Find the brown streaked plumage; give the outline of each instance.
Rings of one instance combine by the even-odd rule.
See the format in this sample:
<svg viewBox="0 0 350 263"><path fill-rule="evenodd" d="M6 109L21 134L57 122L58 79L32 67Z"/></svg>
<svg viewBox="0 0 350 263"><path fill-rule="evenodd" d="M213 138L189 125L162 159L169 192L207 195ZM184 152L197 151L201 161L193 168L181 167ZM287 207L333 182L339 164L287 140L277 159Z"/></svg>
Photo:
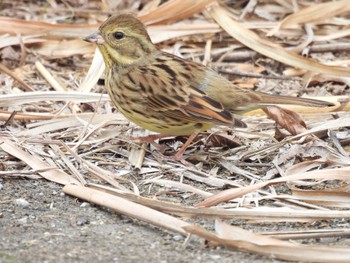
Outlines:
<svg viewBox="0 0 350 263"><path fill-rule="evenodd" d="M131 15L124 14L110 17L102 24L97 32L85 38L86 41L96 43L103 56L106 66L106 86L112 101L118 109L122 113L131 121L146 129L166 135L191 135L189 139L194 139L196 133L206 130L216 125L223 125L237 127L246 127L245 123L233 117L233 114L250 107L254 107L278 104L292 104L308 106L330 106L331 104L323 101L266 94L240 88L236 86L213 70L204 66L161 51L152 42L143 24L136 18ZM177 159L181 158L184 151L190 142L189 140L176 155Z"/></svg>

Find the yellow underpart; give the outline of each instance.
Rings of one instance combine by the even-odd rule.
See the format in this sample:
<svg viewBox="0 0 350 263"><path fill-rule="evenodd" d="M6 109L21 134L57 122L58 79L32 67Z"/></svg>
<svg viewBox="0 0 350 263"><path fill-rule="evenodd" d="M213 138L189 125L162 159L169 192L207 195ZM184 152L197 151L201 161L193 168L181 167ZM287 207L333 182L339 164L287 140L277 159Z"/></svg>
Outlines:
<svg viewBox="0 0 350 263"><path fill-rule="evenodd" d="M159 119L147 118L142 115L135 113L131 114L127 113L120 109L121 113L129 120L142 127L148 130L166 135L189 135L195 132L200 132L205 131L213 127L215 125L211 123L191 123L184 125L177 124L176 126L169 125L168 123L164 123L164 127L159 128ZM153 124L157 123L158 125Z"/></svg>

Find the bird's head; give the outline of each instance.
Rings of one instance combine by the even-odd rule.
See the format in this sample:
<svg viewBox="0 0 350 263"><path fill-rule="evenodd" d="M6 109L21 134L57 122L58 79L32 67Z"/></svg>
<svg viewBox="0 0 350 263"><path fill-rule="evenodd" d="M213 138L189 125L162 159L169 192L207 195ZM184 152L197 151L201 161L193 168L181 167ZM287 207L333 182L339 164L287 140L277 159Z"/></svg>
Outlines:
<svg viewBox="0 0 350 263"><path fill-rule="evenodd" d="M99 27L99 30L84 38L85 41L96 43L99 49L102 54L107 67L130 65L150 55L156 48L154 44L152 43L150 38L143 23L133 16L129 14L123 14L110 17Z"/></svg>

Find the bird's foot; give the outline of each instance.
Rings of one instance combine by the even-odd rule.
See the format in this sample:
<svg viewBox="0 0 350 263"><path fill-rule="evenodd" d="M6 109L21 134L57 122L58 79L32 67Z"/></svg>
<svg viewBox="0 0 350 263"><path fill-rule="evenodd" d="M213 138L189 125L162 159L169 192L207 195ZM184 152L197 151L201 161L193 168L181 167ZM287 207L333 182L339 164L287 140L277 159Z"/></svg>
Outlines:
<svg viewBox="0 0 350 263"><path fill-rule="evenodd" d="M128 137L129 139L141 144L144 143L148 143L153 145L159 152L163 154L168 148L167 146L160 145L160 144L155 142L155 140L167 137L169 137L168 135L158 134L151 134L153 135L143 136L130 136Z"/></svg>
<svg viewBox="0 0 350 263"><path fill-rule="evenodd" d="M166 156L162 155L161 158L161 159L166 160L180 162L186 166L193 166L193 164L187 161L183 156L186 150L198 134L199 133L195 132L191 134L187 140L178 151L175 155L171 156Z"/></svg>
<svg viewBox="0 0 350 263"><path fill-rule="evenodd" d="M193 166L193 164L186 160L182 154L179 155L177 152L175 155L167 156L159 152L158 152L153 153L153 154L156 160L160 161L158 162L170 161L175 162L179 162L186 166Z"/></svg>
<svg viewBox="0 0 350 263"><path fill-rule="evenodd" d="M189 162L183 157L183 153L178 154L180 153L178 152L173 156L175 160L175 161L180 162L184 165L187 166L193 166L193 164Z"/></svg>
<svg viewBox="0 0 350 263"><path fill-rule="evenodd" d="M163 138L169 137L169 135L159 134L154 134L146 136L139 137L135 137L131 136L129 138L130 140L134 140L140 143L149 143L156 147L160 154L159 158L162 160L174 161L179 162L187 166L189 166L194 165L186 160L183 156L184 153L189 146L195 138L199 132L195 132L191 134L187 140L176 154L172 156L167 156L163 155L167 147L162 146L155 142L155 140Z"/></svg>

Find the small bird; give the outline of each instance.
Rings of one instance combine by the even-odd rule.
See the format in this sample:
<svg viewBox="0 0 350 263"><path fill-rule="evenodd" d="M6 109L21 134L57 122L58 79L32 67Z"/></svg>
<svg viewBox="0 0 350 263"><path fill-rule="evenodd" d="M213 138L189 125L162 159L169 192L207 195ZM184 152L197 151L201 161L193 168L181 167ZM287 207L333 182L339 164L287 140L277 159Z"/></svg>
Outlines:
<svg viewBox="0 0 350 263"><path fill-rule="evenodd" d="M146 129L161 134L142 137L145 142L149 142L155 139L167 136L190 135L188 139L175 156L175 160L183 160L183 153L199 132L204 131L216 125L222 125L243 128L247 127L245 123L233 116L243 110L277 104L291 104L318 107L332 106L331 103L318 100L275 95L271 95L246 89L240 88L210 68L202 65L159 50L152 42L143 23L131 14L122 14L108 18L99 28L96 32L84 38L85 41L96 43L103 57L106 67L106 77L105 84L110 97L117 109L129 120Z"/></svg>

